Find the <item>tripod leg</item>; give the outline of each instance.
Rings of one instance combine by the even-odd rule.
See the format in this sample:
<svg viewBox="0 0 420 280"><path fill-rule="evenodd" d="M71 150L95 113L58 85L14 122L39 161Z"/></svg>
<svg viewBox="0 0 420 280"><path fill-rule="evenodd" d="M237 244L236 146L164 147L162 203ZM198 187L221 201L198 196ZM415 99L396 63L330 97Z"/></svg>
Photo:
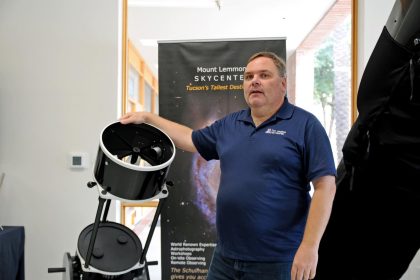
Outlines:
<svg viewBox="0 0 420 280"><path fill-rule="evenodd" d="M94 245L96 238L97 232L99 227L100 219L103 209L104 204L106 200L100 197L99 198L99 203L96 215L94 226L92 232L86 257L86 261L84 267L87 268L89 267L93 251Z"/></svg>
<svg viewBox="0 0 420 280"><path fill-rule="evenodd" d="M160 199L159 203L156 210L151 226L142 254L140 261L140 264L144 262L145 262L145 260L146 254L150 245L153 234L160 214L165 200L167 198L162 198L164 199Z"/></svg>
<svg viewBox="0 0 420 280"><path fill-rule="evenodd" d="M146 256L144 259L145 266L144 267L146 275L146 280L150 280L150 276L148 266Z"/></svg>
<svg viewBox="0 0 420 280"><path fill-rule="evenodd" d="M105 208L102 218L102 222L106 222L107 217L109 210L111 202L111 199L107 199L109 200L106 200Z"/></svg>

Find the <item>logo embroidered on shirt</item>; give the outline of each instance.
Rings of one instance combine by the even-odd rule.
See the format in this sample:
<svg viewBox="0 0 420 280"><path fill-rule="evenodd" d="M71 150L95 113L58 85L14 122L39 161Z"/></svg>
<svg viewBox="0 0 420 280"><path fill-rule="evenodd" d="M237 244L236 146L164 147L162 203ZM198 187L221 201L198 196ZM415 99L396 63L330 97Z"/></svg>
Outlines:
<svg viewBox="0 0 420 280"><path fill-rule="evenodd" d="M286 131L282 130L277 130L269 128L268 128L265 133L267 134L280 135L285 135L286 133Z"/></svg>

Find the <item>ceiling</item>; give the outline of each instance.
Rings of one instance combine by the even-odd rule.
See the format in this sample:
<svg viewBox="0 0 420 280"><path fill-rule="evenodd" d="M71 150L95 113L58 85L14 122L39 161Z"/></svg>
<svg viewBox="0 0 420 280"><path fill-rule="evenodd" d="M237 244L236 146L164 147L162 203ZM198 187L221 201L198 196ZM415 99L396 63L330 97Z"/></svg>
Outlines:
<svg viewBox="0 0 420 280"><path fill-rule="evenodd" d="M171 41L207 40L255 38L286 38L287 54L292 53L315 26L336 0L219 0L128 0L127 26L128 36L137 48L150 68L157 76L158 54L157 42L170 40Z"/></svg>

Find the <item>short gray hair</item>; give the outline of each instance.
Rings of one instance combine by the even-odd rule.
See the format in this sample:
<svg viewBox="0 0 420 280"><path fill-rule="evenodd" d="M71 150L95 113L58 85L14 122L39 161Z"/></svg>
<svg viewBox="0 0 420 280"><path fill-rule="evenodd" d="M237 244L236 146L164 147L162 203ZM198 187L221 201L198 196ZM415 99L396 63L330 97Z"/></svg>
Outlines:
<svg viewBox="0 0 420 280"><path fill-rule="evenodd" d="M271 59L277 68L280 75L280 76L285 77L286 75L286 64L284 60L274 53L273 52L261 51L263 52L258 52L254 54L248 59L248 63L259 57L266 57Z"/></svg>

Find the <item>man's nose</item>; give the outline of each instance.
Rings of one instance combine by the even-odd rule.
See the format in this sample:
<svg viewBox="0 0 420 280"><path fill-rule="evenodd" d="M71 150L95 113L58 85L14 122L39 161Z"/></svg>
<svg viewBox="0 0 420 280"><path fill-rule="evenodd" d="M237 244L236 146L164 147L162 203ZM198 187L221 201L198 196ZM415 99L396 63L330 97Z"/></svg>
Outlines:
<svg viewBox="0 0 420 280"><path fill-rule="evenodd" d="M260 84L260 80L256 75L254 78L253 76L252 82L251 80L252 85L259 85Z"/></svg>

